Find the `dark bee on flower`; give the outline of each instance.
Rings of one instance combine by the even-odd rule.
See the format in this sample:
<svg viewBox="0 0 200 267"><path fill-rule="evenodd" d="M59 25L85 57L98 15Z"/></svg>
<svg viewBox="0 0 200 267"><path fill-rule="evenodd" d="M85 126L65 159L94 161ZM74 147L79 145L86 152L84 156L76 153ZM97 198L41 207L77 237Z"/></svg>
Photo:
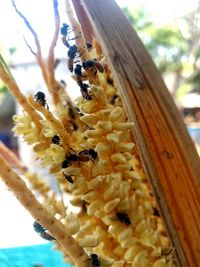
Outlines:
<svg viewBox="0 0 200 267"><path fill-rule="evenodd" d="M61 26L60 32L62 36L62 41L65 46L69 48L70 46L69 41L73 40L79 37L70 38L69 35L73 30L70 25L66 24L68 23L63 23L62 28Z"/></svg>
<svg viewBox="0 0 200 267"><path fill-rule="evenodd" d="M44 227L36 221L34 221L33 225L35 232L39 233L40 235L43 239L51 241L56 239L55 238L51 236L51 235L46 232L46 228Z"/></svg>
<svg viewBox="0 0 200 267"><path fill-rule="evenodd" d="M96 60L86 60L88 61L83 61L82 65L85 70L92 69L94 69L95 72L94 75L95 76L97 72L97 70L102 73L104 72L104 67Z"/></svg>
<svg viewBox="0 0 200 267"><path fill-rule="evenodd" d="M77 56L78 50L76 45L71 45L73 46L69 46L68 55L68 61L67 65L68 63L68 69L71 71L69 72L73 72L73 66L74 60Z"/></svg>
<svg viewBox="0 0 200 267"><path fill-rule="evenodd" d="M91 99L92 101L92 96L90 95L88 91L89 85L85 83L81 83L80 85L79 83L80 88L80 92L81 92L83 98L90 101Z"/></svg>
<svg viewBox="0 0 200 267"><path fill-rule="evenodd" d="M64 177L69 183L73 183L73 181L72 177L67 175L63 172L62 173Z"/></svg>
<svg viewBox="0 0 200 267"><path fill-rule="evenodd" d="M115 94L115 95L112 96L109 101L110 103L110 104L114 105L116 101L119 97L119 96Z"/></svg>
<svg viewBox="0 0 200 267"><path fill-rule="evenodd" d="M97 254L91 254L90 257L90 267L99 267L100 266L100 262L99 258Z"/></svg>
<svg viewBox="0 0 200 267"><path fill-rule="evenodd" d="M36 221L34 221L33 225L35 232L40 233L44 232L46 229L45 227L44 227Z"/></svg>
<svg viewBox="0 0 200 267"><path fill-rule="evenodd" d="M54 144L59 145L61 144L61 141L59 136L58 135L54 135L52 138L51 142Z"/></svg>
<svg viewBox="0 0 200 267"><path fill-rule="evenodd" d="M38 91L34 96L35 101L48 109L49 109L49 107L46 101L46 97L44 93L40 91Z"/></svg>
<svg viewBox="0 0 200 267"><path fill-rule="evenodd" d="M92 44L88 43L86 43L86 46L89 51L92 47Z"/></svg>
<svg viewBox="0 0 200 267"><path fill-rule="evenodd" d="M153 215L159 217L160 217L160 215L159 210L155 207L153 207Z"/></svg>
<svg viewBox="0 0 200 267"><path fill-rule="evenodd" d="M108 77L107 79L107 83L113 86L114 84L113 79L112 79Z"/></svg>
<svg viewBox="0 0 200 267"><path fill-rule="evenodd" d="M117 219L122 223L127 224L125 225L130 225L131 223L131 222L127 214L122 212L117 212L116 215Z"/></svg>
<svg viewBox="0 0 200 267"><path fill-rule="evenodd" d="M62 162L61 167L61 168L65 168L69 167L72 163L73 162L86 162L90 161L90 160L94 162L97 158L98 156L96 151L92 149L86 149L79 152L69 153L64 161Z"/></svg>
<svg viewBox="0 0 200 267"><path fill-rule="evenodd" d="M50 241L56 240L55 239L55 238L45 231L46 232L41 233L40 236L44 239Z"/></svg>
<svg viewBox="0 0 200 267"><path fill-rule="evenodd" d="M71 26L66 23L63 23L63 24L60 30L61 35L66 36L68 36L72 31L72 30Z"/></svg>
<svg viewBox="0 0 200 267"><path fill-rule="evenodd" d="M75 76L76 75L80 77L85 77L85 75L83 75L82 70L82 66L83 65L77 64L74 69Z"/></svg>
<svg viewBox="0 0 200 267"><path fill-rule="evenodd" d="M78 155L80 161L88 161L90 160L94 162L98 157L98 156L97 152L93 149L86 149L84 150L79 152Z"/></svg>
<svg viewBox="0 0 200 267"><path fill-rule="evenodd" d="M74 152L72 153L70 152L66 157L64 161L62 162L61 167L61 168L65 168L69 167L72 163L73 162L78 161L79 159L79 158L75 151L72 150L74 149L70 149Z"/></svg>

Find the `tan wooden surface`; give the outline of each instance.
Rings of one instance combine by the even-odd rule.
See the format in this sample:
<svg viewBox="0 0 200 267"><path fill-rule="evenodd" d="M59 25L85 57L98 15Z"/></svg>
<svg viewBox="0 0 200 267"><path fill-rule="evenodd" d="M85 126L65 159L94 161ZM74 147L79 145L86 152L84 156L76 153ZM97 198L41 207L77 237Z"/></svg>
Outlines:
<svg viewBox="0 0 200 267"><path fill-rule="evenodd" d="M175 248L175 254L178 266L185 266L196 267L200 266L200 166L199 157L178 111L160 75L153 62L136 33L128 22L120 9L113 0L81 0L85 11L81 8L82 16L87 14L96 36L102 47L105 54L110 62L114 77L120 91L123 103L130 121L135 121L135 127L134 134L141 153L141 158L147 175L152 185L161 213L166 225L169 236ZM76 12L80 7L80 1L76 0Z"/></svg>

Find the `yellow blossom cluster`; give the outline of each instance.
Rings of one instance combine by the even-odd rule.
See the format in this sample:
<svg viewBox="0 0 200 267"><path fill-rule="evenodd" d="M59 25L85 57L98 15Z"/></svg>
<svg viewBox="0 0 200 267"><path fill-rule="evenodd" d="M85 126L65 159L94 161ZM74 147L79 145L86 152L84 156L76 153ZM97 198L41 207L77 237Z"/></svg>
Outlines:
<svg viewBox="0 0 200 267"><path fill-rule="evenodd" d="M43 167L48 167L49 173L53 175L59 187L59 194L52 193L50 186L34 174L24 171L24 179L31 184L32 190L41 196L41 202L45 209L62 224L67 234L74 237L75 241L89 256L90 266L108 266L161 267L174 267L173 250L168 239L156 205L149 188L146 184L146 180L135 150L135 144L130 131L134 126L134 122L129 122L124 112L120 97L104 54L100 54L99 45L95 39L91 47L83 55L79 55L80 59L77 65L73 61L69 52L72 47L77 47L77 51L84 51L87 47L79 24L72 19L71 11L67 12L71 19L74 31L76 44L69 42L67 34L64 34L63 42L68 50L68 67L70 58L74 69L80 65L81 72L72 75L80 89L80 96L74 102L70 99L62 86L57 88L58 97L54 112L49 108L43 95L31 95L26 98L27 103L39 116L40 127L34 123L30 114L25 110L23 114L14 116L14 133L18 136L23 136L25 142L33 146L33 151ZM74 258L61 244L58 238L56 247L63 252L66 261L74 262ZM69 206L78 207L78 212L71 211ZM97 261L96 265L92 261L95 256ZM50 229L52 235L56 229Z"/></svg>

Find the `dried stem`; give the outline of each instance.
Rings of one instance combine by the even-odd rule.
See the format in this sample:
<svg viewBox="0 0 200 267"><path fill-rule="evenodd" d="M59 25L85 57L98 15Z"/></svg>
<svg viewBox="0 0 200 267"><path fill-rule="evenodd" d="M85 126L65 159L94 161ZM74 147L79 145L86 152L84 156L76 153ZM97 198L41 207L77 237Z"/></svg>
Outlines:
<svg viewBox="0 0 200 267"><path fill-rule="evenodd" d="M66 9L66 13L72 26L75 37L79 37L75 39L76 44L79 49L81 49L80 54L82 55L80 56L82 60L88 60L90 57L87 48L86 43L82 29L81 25L80 24L77 20L74 15L73 9L70 1L68 0L65 1Z"/></svg>
<svg viewBox="0 0 200 267"><path fill-rule="evenodd" d="M47 85L48 85L48 77L47 70L46 70L44 62L42 57L41 48L38 36L37 34L26 17L19 11L14 0L11 0L13 6L17 14L23 19L25 24L31 33L33 35L36 47L37 48L36 57L39 66L40 66L42 73L42 74Z"/></svg>
<svg viewBox="0 0 200 267"><path fill-rule="evenodd" d="M1 154L5 157L7 161L9 161L12 166L17 168L21 171L24 172L26 169L26 167L22 164L20 160L17 156L17 155L1 142L0 143L0 154Z"/></svg>
<svg viewBox="0 0 200 267"><path fill-rule="evenodd" d="M12 190L16 197L24 207L28 210L35 220L42 224L43 226L47 228L50 232L68 253L78 267L89 267L89 260L88 256L84 251L78 244L73 237L66 233L66 229L64 225L53 216L40 204L32 193L27 187L24 181L20 177L19 175L12 170L4 158L0 154L0 166L1 164L0 173L1 177L10 190Z"/></svg>
<svg viewBox="0 0 200 267"><path fill-rule="evenodd" d="M58 2L57 0L53 0L54 13L55 23L55 29L53 37L49 50L47 63L48 71L49 86L49 90L51 90L51 94L55 105L61 102L60 101L57 91L59 89L59 85L55 78L55 64L54 51L58 38L60 26L60 18L58 10Z"/></svg>

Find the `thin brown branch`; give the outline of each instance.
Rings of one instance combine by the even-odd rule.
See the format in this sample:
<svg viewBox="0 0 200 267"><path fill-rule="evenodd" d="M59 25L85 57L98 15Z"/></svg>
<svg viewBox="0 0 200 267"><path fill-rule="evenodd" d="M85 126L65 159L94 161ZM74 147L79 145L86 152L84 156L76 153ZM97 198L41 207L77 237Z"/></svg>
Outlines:
<svg viewBox="0 0 200 267"><path fill-rule="evenodd" d="M44 62L42 56L41 48L38 36L36 32L33 28L28 20L18 9L14 0L11 0L13 6L16 12L23 20L25 24L31 33L33 35L36 47L37 48L36 59L41 69L42 73L42 74L47 85L48 87L48 79L47 70L46 70Z"/></svg>
<svg viewBox="0 0 200 267"><path fill-rule="evenodd" d="M2 179L8 188L13 192L20 203L26 208L36 221L37 221L47 228L56 240L70 256L78 267L89 267L89 260L88 256L82 248L78 244L74 238L66 232L66 227L58 220L47 211L38 201L33 194L27 187L25 183L17 173L12 170L4 158L0 154L0 164L1 166L0 171L0 175Z"/></svg>
<svg viewBox="0 0 200 267"><path fill-rule="evenodd" d="M37 54L35 51L34 52L32 48L27 41L24 35L23 37L24 41L26 45L29 49L32 54L33 54L36 58Z"/></svg>
<svg viewBox="0 0 200 267"><path fill-rule="evenodd" d="M58 2L57 0L53 0L54 15L55 23L55 29L53 37L49 50L47 64L48 68L48 72L49 88L50 86L49 90L51 90L51 94L55 105L60 102L60 100L57 92L58 88L58 83L55 78L55 64L54 51L58 38L60 26L60 18L58 10Z"/></svg>

